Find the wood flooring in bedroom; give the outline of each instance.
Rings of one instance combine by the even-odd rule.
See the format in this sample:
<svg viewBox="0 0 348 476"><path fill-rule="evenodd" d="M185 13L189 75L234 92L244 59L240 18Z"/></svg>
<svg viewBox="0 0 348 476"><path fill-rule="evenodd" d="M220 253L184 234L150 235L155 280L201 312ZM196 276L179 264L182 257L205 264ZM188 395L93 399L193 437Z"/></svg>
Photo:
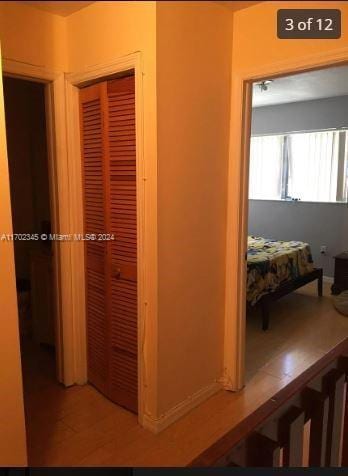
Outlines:
<svg viewBox="0 0 348 476"><path fill-rule="evenodd" d="M246 383L250 382L255 376L266 374L278 378L295 377L318 359L344 338L348 336L348 319L336 311L333 305L330 289L330 284L324 282L323 297L319 299L317 292L316 283L311 283L274 303L271 309L270 329L264 333L261 329L261 319L259 313L255 311L247 317L246 362Z"/></svg>

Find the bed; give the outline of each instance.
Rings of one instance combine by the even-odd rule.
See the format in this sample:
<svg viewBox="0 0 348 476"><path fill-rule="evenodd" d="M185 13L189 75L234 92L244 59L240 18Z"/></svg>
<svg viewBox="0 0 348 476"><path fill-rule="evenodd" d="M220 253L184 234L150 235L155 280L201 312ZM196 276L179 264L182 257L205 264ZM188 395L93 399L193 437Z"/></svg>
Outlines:
<svg viewBox="0 0 348 476"><path fill-rule="evenodd" d="M322 288L323 274L322 269L314 267L310 246L306 243L298 241L277 241L260 237L248 236L248 242L247 265L247 304L249 309L259 305L262 312L262 326L263 330L267 330L269 326L269 313L270 303L314 280L318 280L318 295L322 297Z"/></svg>

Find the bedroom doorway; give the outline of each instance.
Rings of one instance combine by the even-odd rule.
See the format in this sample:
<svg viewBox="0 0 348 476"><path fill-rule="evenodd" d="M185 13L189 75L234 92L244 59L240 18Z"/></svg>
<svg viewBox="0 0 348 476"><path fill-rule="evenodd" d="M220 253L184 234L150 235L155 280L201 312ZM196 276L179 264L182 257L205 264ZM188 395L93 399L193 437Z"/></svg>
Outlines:
<svg viewBox="0 0 348 476"><path fill-rule="evenodd" d="M347 202L348 184L348 124L346 112L348 108L348 66L334 66L280 77L271 77L252 82L251 121L249 141L248 207L247 228L248 232L246 288L245 373L246 384L261 376L282 380L296 377L335 345L348 335L348 321L335 309L332 289L337 271L337 257L348 251L345 239L348 232Z"/></svg>

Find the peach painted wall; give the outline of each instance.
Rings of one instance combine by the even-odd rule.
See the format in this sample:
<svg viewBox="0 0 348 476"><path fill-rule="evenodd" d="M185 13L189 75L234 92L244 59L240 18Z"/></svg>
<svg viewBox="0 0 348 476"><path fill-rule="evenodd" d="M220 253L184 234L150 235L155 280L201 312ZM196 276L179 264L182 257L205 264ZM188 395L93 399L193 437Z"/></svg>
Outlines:
<svg viewBox="0 0 348 476"><path fill-rule="evenodd" d="M233 12L214 2L157 2L157 93L158 161L159 317L159 411L160 415L208 387L223 375L224 293L227 175L228 153L232 26Z"/></svg>
<svg viewBox="0 0 348 476"><path fill-rule="evenodd" d="M11 243L1 242L0 263L0 307L1 311L0 328L0 353L1 357L0 374L1 389L0 398L0 466L25 466L27 461L23 404L22 378L19 341L17 307L13 248ZM63 18L36 9L16 2L0 2L0 41L2 49L2 57L11 60L32 64L54 70L64 70L66 57L65 23ZM2 85L1 80L0 109L0 204L0 233L12 233L12 226L9 187L8 167L4 123Z"/></svg>
<svg viewBox="0 0 348 476"><path fill-rule="evenodd" d="M284 61L293 58L305 57L315 53L328 51L348 46L347 28L348 16L348 1L339 2L331 1L314 1L310 2L304 1L266 1L246 9L235 12L234 17L233 69L234 73L246 70L253 70L278 61ZM290 8L339 8L342 12L342 38L335 40L277 40L276 21L276 15L279 8L285 9Z"/></svg>
<svg viewBox="0 0 348 476"><path fill-rule="evenodd" d="M0 307L1 311L0 328L0 347L1 351L0 368L1 383L0 402L0 429L2 437L0 439L0 466L24 466L27 460L25 434L25 425L23 409L22 380L19 341L17 307L13 249L12 244L0 242L0 269L6 271L6 279L0 279ZM57 70L64 70L66 61L65 23L63 18L36 9L16 2L0 2L0 40L3 58L9 59ZM2 91L2 80L0 86L1 95L0 108L0 204L0 233L12 233L12 226L9 187L8 165L6 151Z"/></svg>
<svg viewBox="0 0 348 476"><path fill-rule="evenodd" d="M24 414L22 391L22 384L17 307L13 243L8 241L0 241L0 268L2 272L0 283L0 307L1 311L0 328L0 378L1 382L0 401L0 466L25 466L27 461L26 450ZM0 212L0 234L12 234L12 228L8 164L7 159L4 110L2 87L2 76L0 75Z"/></svg>
<svg viewBox="0 0 348 476"><path fill-rule="evenodd" d="M36 8L15 2L0 2L0 39L2 47L3 58L13 60L19 61L64 72L66 64L66 51L65 18L45 12Z"/></svg>

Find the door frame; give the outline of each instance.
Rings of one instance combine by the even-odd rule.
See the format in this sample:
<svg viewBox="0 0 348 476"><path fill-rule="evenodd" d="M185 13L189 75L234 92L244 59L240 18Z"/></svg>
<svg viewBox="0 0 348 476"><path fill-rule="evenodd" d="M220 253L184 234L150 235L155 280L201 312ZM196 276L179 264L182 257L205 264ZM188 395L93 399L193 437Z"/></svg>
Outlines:
<svg viewBox="0 0 348 476"><path fill-rule="evenodd" d="M150 162L144 154L144 140L143 65L141 52L135 52L109 63L88 68L82 71L65 75L67 131L68 154L71 194L74 204L71 220L73 232L80 232L84 228L83 221L82 158L80 136L79 98L79 86L87 83L106 79L118 73L134 70L135 80L136 138L136 174L137 196L137 224L138 310L138 420L141 425L150 427L151 415L149 409L153 407L153 401L154 389L149 389L149 381L155 381L154 369L150 361L150 356L146 350L148 344L155 345L155 340L151 330L150 322L155 323L155 305L149 306L150 287L157 282L157 270L155 259L148 251L146 244L150 243L153 235L156 231L156 211L151 204L149 197L150 189L146 185L146 173L153 175ZM72 264L73 270L73 280L72 284L75 303L78 309L74 319L75 332L73 346L75 350L75 363L77 374L82 381L87 382L86 320L85 303L85 269L84 246L83 242L75 242Z"/></svg>
<svg viewBox="0 0 348 476"><path fill-rule="evenodd" d="M4 76L45 84L46 131L48 154L48 168L52 233L63 234L69 229L68 204L70 197L63 193L67 179L67 163L60 157L64 155L65 135L65 129L59 126L64 113L61 107L61 103L58 99L64 90L64 73L37 66L4 58L2 58L2 72ZM52 244L53 254L53 286L54 296L56 359L57 380L67 386L74 384L75 379L70 370L70 366L67 360L68 354L65 350L66 330L64 324L71 313L72 308L71 289L65 277L69 275L71 269L70 264L70 246L53 240Z"/></svg>
<svg viewBox="0 0 348 476"><path fill-rule="evenodd" d="M245 360L246 320L246 280L247 276L246 261L248 226L249 149L250 145L252 105L252 82L275 78L329 67L347 64L348 60L348 48L344 47L307 56L266 64L254 70L241 71L232 75L230 148L229 157L227 218L226 255L225 323L224 356L224 374L223 381L225 390L237 391L244 388Z"/></svg>

